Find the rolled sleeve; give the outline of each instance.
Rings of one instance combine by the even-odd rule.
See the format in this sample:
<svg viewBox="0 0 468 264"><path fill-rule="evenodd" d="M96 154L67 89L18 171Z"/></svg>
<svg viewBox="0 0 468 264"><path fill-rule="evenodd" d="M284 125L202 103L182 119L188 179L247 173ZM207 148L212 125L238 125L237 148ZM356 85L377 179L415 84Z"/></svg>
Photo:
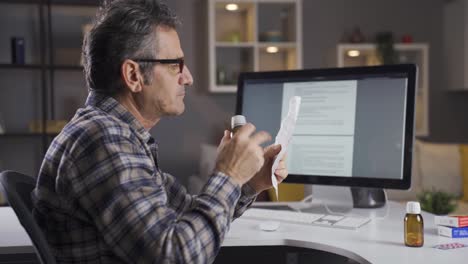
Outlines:
<svg viewBox="0 0 468 264"><path fill-rule="evenodd" d="M241 216L245 210L249 208L249 207L255 200L257 196L257 194L255 190L247 183L242 186L241 190L241 194L238 200L234 210L233 219L235 219ZM214 173L223 177L232 178L227 175L221 172L218 171ZM233 183L232 179L231 180Z"/></svg>

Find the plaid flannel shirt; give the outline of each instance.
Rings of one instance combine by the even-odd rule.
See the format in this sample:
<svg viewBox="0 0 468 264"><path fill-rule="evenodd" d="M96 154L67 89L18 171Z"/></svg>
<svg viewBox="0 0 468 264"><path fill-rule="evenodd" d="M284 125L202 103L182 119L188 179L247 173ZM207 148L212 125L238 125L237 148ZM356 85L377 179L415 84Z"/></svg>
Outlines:
<svg viewBox="0 0 468 264"><path fill-rule="evenodd" d="M32 194L35 208L33 212L36 220L43 231L58 263L211 263L216 256L232 220L242 214L255 198L255 192L247 185L241 187L226 175L215 171L200 194L196 196L189 195L184 187L171 175L161 171L158 165L158 148L156 142L138 121L121 105L111 97L91 92L84 108L78 110L75 116L51 144L42 163L36 187Z"/></svg>

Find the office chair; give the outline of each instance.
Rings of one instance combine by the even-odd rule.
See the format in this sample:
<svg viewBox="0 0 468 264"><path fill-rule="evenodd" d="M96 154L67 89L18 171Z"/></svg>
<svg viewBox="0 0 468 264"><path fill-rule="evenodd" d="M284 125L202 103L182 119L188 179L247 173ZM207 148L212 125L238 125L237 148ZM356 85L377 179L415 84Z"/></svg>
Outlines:
<svg viewBox="0 0 468 264"><path fill-rule="evenodd" d="M20 221L20 222L25 229L33 243L37 256L38 254L39 259L42 264L55 264L56 262L42 231L34 220L32 212L33 206L31 198L31 193L35 186L35 182L34 178L25 175L14 171L3 171L0 175L0 186L3 186L4 193L8 202L13 209Z"/></svg>

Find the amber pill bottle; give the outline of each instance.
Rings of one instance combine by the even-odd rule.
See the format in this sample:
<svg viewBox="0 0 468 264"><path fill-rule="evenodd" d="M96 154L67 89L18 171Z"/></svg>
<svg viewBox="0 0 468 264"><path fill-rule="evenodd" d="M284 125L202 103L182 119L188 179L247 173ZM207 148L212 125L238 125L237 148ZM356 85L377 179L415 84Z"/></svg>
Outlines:
<svg viewBox="0 0 468 264"><path fill-rule="evenodd" d="M408 202L406 208L407 212L404 219L404 237L405 245L411 247L422 247L424 243L424 225L423 218L421 214L421 210L419 202Z"/></svg>

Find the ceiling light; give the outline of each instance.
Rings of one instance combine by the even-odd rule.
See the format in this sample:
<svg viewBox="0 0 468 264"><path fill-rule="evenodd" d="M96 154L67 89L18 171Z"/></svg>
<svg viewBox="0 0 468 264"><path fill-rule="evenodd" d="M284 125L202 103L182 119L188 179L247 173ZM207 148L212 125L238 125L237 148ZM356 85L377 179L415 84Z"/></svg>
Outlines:
<svg viewBox="0 0 468 264"><path fill-rule="evenodd" d="M266 51L269 53L277 53L279 50L279 48L275 46L270 46L266 48Z"/></svg>
<svg viewBox="0 0 468 264"><path fill-rule="evenodd" d="M231 11L235 11L239 9L237 8L239 8L237 4L227 4L225 7L226 10Z"/></svg>
<svg viewBox="0 0 468 264"><path fill-rule="evenodd" d="M347 53L349 57L358 57L360 54L361 53L357 50L349 50Z"/></svg>

